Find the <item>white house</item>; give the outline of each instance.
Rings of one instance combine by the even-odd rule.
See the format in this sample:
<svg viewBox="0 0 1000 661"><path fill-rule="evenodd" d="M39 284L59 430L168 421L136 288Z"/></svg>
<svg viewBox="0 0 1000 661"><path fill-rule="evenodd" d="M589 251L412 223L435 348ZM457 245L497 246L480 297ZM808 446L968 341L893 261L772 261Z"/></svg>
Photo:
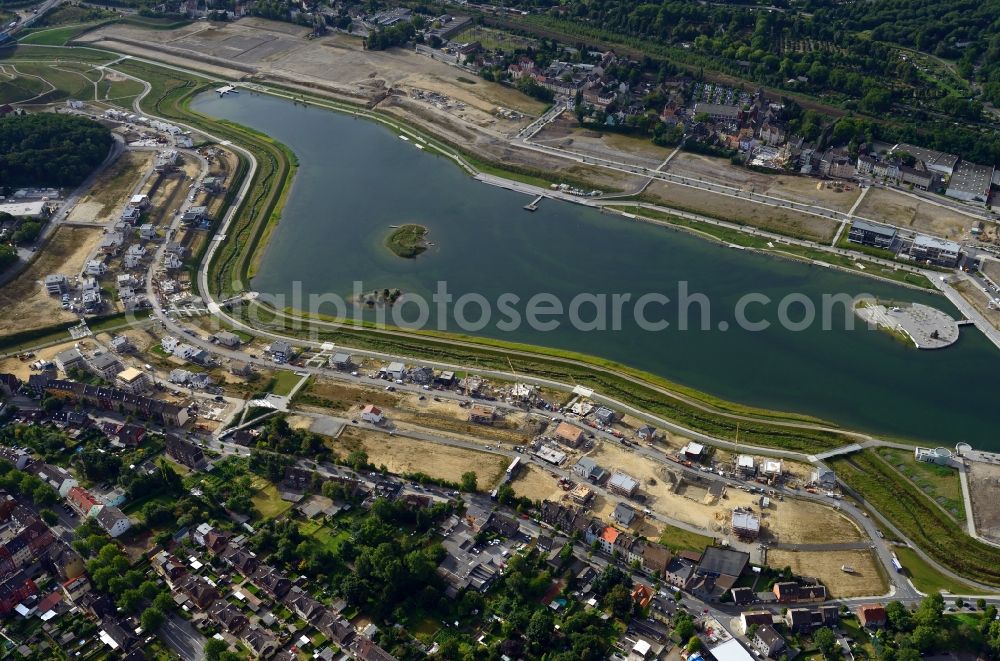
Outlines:
<svg viewBox="0 0 1000 661"><path fill-rule="evenodd" d="M362 412L361 418L366 422L377 425L383 422L384 418L382 410L373 405L370 404L365 406Z"/></svg>
<svg viewBox="0 0 1000 661"><path fill-rule="evenodd" d="M85 269L87 275L100 277L107 272L107 266L102 261L94 259L87 262Z"/></svg>
<svg viewBox="0 0 1000 661"><path fill-rule="evenodd" d="M117 538L126 532L131 526L131 520L115 506L104 506L96 516L96 520L101 527L113 538Z"/></svg>

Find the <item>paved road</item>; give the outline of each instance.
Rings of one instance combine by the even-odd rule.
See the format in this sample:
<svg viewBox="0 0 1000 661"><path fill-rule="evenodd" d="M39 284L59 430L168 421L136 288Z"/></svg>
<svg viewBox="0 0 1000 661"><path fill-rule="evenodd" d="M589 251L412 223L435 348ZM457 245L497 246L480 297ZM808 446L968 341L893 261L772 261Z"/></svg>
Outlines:
<svg viewBox="0 0 1000 661"><path fill-rule="evenodd" d="M205 658L204 647L206 640L190 623L172 612L165 620L157 634L185 661L201 661Z"/></svg>

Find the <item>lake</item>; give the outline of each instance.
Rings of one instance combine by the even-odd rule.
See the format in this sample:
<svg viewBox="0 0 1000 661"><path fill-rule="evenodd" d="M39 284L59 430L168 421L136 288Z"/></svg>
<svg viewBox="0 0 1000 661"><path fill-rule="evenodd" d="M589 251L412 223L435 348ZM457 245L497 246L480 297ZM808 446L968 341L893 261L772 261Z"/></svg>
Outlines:
<svg viewBox="0 0 1000 661"><path fill-rule="evenodd" d="M801 330L780 325L781 301L788 301L787 316L795 323L803 318L804 298L820 310L823 295L868 293L884 299L927 303L956 314L944 298L823 267L733 249L674 230L636 222L571 203L544 199L535 214L524 211L528 196L476 182L447 158L420 150L380 124L267 96L243 94L222 97L206 92L192 104L196 111L242 124L282 141L298 155L299 167L293 187L252 284L256 291L278 295L334 293L348 298L357 280L365 291L393 289L429 298L443 281L455 299L468 292L482 295L493 313L474 333L507 340L567 349L618 361L729 400L766 408L810 414L855 429L949 445L964 440L979 448L1000 450L994 380L1000 376L1000 354L976 329L965 326L956 345L940 351L918 351L859 323L853 331L845 329L841 310L831 331L814 322ZM525 320L528 299L544 292L565 307L582 291L595 296L577 301L580 320L595 321L597 295L631 294L618 329L612 328L613 306L603 306L608 323L595 330L577 330L565 313L554 330L509 323L500 296L520 298L512 308ZM679 307L648 297L645 319L670 322L665 330L652 329L634 320L638 297L660 293L677 302L682 284L710 301L708 329L699 330L702 306L692 302L689 331L679 329ZM416 223L428 227L429 250L412 261L395 256L383 244L393 225ZM772 323L765 331L748 331L737 324L736 308L751 293L769 298L770 305L751 300L744 308L748 319ZM463 306L466 320L480 320L479 301ZM392 308L413 321L419 314L415 304ZM446 318L448 330L457 330L453 305ZM436 308L431 304L431 324L437 321Z"/></svg>

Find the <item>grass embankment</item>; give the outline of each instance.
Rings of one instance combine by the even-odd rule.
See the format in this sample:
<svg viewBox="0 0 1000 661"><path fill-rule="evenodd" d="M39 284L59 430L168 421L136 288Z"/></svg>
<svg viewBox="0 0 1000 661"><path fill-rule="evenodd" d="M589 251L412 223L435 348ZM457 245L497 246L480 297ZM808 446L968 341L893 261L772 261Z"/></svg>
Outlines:
<svg viewBox="0 0 1000 661"><path fill-rule="evenodd" d="M685 229L701 236L726 243L754 249L766 253L809 261L814 260L844 268L858 274L882 278L935 291L935 287L927 278L920 274L901 269L896 269L861 258L838 254L803 246L780 243L769 247L767 238L741 230L688 219L642 207L630 207L622 205L619 209L647 219L659 221ZM859 268L859 264L865 268Z"/></svg>
<svg viewBox="0 0 1000 661"><path fill-rule="evenodd" d="M925 562L914 550L908 547L897 547L893 549L904 568L904 573L919 591L929 594L937 593L942 591L955 594L970 595L981 594L982 590L943 575Z"/></svg>
<svg viewBox="0 0 1000 661"><path fill-rule="evenodd" d="M887 518L907 537L937 562L957 573L987 584L1000 586L1000 549L980 542L968 536L965 530L933 503L911 483L869 449L850 456L834 459L829 462L839 477L873 508Z"/></svg>
<svg viewBox="0 0 1000 661"><path fill-rule="evenodd" d="M966 521L966 515L959 474L956 468L916 460L913 453L892 448L878 448L877 453L894 468L915 484L917 488L961 522Z"/></svg>
<svg viewBox="0 0 1000 661"><path fill-rule="evenodd" d="M69 329L78 325L79 321L70 321L7 335L0 338L0 355L15 353L41 346L71 340ZM105 316L91 318L87 320L88 327L95 333L118 329L129 325L133 322L143 322L149 317L149 312L123 312Z"/></svg>
<svg viewBox="0 0 1000 661"><path fill-rule="evenodd" d="M716 399L652 375L609 361L558 350L510 344L519 351L529 351L531 355L520 355L487 344L505 344L493 341L475 345L457 345L443 339L398 333L344 329L307 329L287 327L281 324L269 324L267 328L291 336L306 337L318 341L330 341L339 345L420 359L508 372L513 368L516 373L568 383L576 383L697 431L720 438L735 440L738 425L740 443L780 448L810 453L851 443L853 439L838 432L782 426L780 422L796 422L802 420L794 415L762 410ZM619 374L633 375L638 381L629 380ZM736 416L758 417L763 419L750 420ZM651 383L668 391L655 390ZM255 315L258 322L263 315ZM571 362L579 359L583 364Z"/></svg>
<svg viewBox="0 0 1000 661"><path fill-rule="evenodd" d="M386 247L400 258L412 259L427 250L426 236L429 229L419 224L404 224L394 229L385 240Z"/></svg>

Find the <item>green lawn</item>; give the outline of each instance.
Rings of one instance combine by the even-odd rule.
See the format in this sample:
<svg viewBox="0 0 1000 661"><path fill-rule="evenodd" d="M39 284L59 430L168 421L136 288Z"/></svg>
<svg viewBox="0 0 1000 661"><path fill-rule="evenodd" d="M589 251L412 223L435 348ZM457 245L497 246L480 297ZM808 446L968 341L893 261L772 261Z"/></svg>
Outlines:
<svg viewBox="0 0 1000 661"><path fill-rule="evenodd" d="M978 594L982 591L942 575L929 565L910 548L898 547L894 550L904 568L905 573L910 579L916 588L922 592L929 594L945 591L956 594Z"/></svg>
<svg viewBox="0 0 1000 661"><path fill-rule="evenodd" d="M345 530L336 531L332 527L318 520L299 523L299 528L303 535L310 537L319 543L327 550L335 553L343 543L350 537L350 533Z"/></svg>
<svg viewBox="0 0 1000 661"><path fill-rule="evenodd" d="M285 513L292 507L292 503L282 499L276 487L272 484L268 483L257 491L252 498L253 506L261 515L265 519L275 518Z"/></svg>
<svg viewBox="0 0 1000 661"><path fill-rule="evenodd" d="M714 538L707 536L691 532L668 525L665 528L661 537L661 543L673 551L689 550L699 552L703 551L707 547L713 545L715 542Z"/></svg>
<svg viewBox="0 0 1000 661"><path fill-rule="evenodd" d="M269 391L276 395L283 396L288 395L297 384L301 381L302 377L290 371L280 371L275 374Z"/></svg>
<svg viewBox="0 0 1000 661"><path fill-rule="evenodd" d="M917 461L912 452L889 448L880 448L877 453L892 466L916 484L919 489L958 519L964 521L966 517L959 474L955 468Z"/></svg>
<svg viewBox="0 0 1000 661"><path fill-rule="evenodd" d="M46 28L34 31L20 39L20 43L31 45L56 46L62 46L89 29L109 21L99 21L90 23L64 26L52 28Z"/></svg>
<svg viewBox="0 0 1000 661"><path fill-rule="evenodd" d="M31 99L47 91L50 87L45 82L37 78L32 77L16 76L10 78L0 75L0 104L15 103Z"/></svg>

